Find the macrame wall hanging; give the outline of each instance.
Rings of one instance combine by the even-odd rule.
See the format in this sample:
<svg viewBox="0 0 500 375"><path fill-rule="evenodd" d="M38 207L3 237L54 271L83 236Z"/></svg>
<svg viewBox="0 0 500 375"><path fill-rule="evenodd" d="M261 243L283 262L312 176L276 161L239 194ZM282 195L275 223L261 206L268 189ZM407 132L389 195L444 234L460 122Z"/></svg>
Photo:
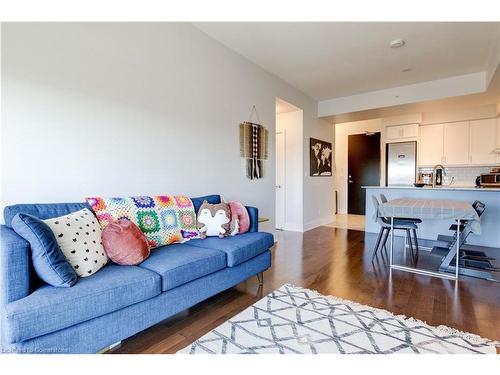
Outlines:
<svg viewBox="0 0 500 375"><path fill-rule="evenodd" d="M249 121L246 121L240 124L240 153L241 157L246 158L246 163L247 177L250 179L258 179L263 177L264 173L263 164L263 160L267 160L268 156L268 130L262 126L255 104L251 111ZM257 123L252 122L252 117L254 113L257 120Z"/></svg>

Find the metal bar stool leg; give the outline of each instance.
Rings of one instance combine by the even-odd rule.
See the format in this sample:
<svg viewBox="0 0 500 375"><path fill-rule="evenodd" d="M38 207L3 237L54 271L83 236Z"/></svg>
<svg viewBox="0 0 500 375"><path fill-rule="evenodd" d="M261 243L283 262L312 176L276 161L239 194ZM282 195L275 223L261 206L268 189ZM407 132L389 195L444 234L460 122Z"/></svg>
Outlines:
<svg viewBox="0 0 500 375"><path fill-rule="evenodd" d="M385 231L385 228L383 227L381 227L376 243L374 250L373 249L372 262L373 262L378 251L382 237Z"/></svg>
<svg viewBox="0 0 500 375"><path fill-rule="evenodd" d="M412 230L413 234L415 243L415 259L414 261L415 265L417 264L419 255L419 251L418 240L417 236L416 229L414 229Z"/></svg>
<svg viewBox="0 0 500 375"><path fill-rule="evenodd" d="M383 247L385 252L386 256L388 256L387 251L386 243L389 237L391 230L390 228L385 228L386 231L384 237L382 238L382 242L381 247Z"/></svg>
<svg viewBox="0 0 500 375"><path fill-rule="evenodd" d="M406 229L406 237L408 241L410 253L411 258L412 262L413 264L414 262L414 255L413 246L411 238L411 233L409 229Z"/></svg>

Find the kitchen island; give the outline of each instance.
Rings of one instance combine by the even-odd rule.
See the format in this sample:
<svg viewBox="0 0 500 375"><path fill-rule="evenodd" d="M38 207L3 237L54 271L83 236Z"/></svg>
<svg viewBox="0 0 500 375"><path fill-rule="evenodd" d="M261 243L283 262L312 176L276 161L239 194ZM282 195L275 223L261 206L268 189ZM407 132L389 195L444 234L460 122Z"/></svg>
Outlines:
<svg viewBox="0 0 500 375"><path fill-rule="evenodd" d="M471 205L476 199L482 202L486 205L486 209L481 218L481 235L471 234L467 241L470 244L498 248L500 248L500 189L496 188L477 188L469 186L462 187L451 185L452 186L418 188L414 187L382 186L366 186L362 187L366 190L366 217L365 232L378 233L380 228L374 219L375 214L371 196L374 195L380 200L380 194L384 194L388 200L399 198L442 199L455 200L469 202ZM445 220L434 220L424 222L418 225L418 236L424 246L432 246L431 241L435 241L439 234L450 235L449 226L453 223Z"/></svg>

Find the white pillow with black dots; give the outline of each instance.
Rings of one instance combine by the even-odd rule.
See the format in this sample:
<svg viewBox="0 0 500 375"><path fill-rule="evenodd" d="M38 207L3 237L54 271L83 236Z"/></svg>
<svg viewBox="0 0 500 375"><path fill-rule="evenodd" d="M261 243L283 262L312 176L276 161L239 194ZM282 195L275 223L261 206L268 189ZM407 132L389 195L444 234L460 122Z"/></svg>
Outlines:
<svg viewBox="0 0 500 375"><path fill-rule="evenodd" d="M108 259L101 241L102 232L98 221L92 212L86 208L77 212L67 215L55 218L48 219L44 221L54 233L57 242L63 253L78 276L83 277L90 276L94 274L107 263Z"/></svg>

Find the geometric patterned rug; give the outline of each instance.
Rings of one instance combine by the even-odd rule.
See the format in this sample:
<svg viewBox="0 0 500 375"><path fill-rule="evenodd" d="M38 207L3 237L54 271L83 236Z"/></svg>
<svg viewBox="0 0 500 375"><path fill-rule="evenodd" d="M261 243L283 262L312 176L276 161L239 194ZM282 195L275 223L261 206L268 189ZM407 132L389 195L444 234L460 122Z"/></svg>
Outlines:
<svg viewBox="0 0 500 375"><path fill-rule="evenodd" d="M330 296L324 296L315 291L286 284L257 302L177 353L234 354L285 353L306 354L328 353L355 354L428 353L496 353L495 342L485 339L473 334L460 332L445 326L434 327L416 319L397 316L387 311Z"/></svg>

